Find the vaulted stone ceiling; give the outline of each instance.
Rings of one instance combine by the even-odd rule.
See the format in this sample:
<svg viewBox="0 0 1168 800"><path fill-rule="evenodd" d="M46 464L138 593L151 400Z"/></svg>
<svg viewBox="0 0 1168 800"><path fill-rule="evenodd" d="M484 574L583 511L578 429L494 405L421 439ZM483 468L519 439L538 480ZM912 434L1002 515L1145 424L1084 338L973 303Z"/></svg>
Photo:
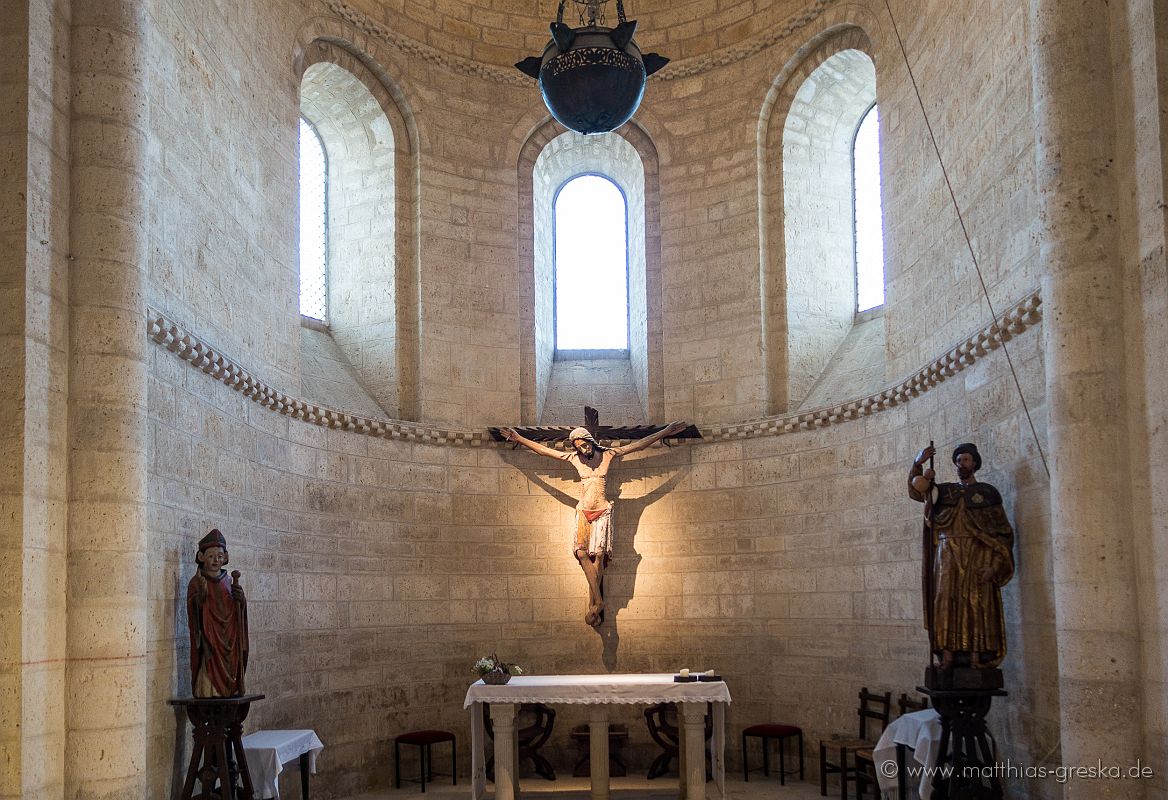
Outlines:
<svg viewBox="0 0 1168 800"><path fill-rule="evenodd" d="M523 57L541 52L548 38L548 23L555 17L558 0L329 0L331 5L346 6L399 33L448 53L493 65L508 66ZM656 50L676 61L710 54L744 44L816 15L835 0L625 0L627 17L639 21L637 40L643 50ZM607 0L609 24L616 18L615 0ZM564 21L573 13L575 3L569 0Z"/></svg>

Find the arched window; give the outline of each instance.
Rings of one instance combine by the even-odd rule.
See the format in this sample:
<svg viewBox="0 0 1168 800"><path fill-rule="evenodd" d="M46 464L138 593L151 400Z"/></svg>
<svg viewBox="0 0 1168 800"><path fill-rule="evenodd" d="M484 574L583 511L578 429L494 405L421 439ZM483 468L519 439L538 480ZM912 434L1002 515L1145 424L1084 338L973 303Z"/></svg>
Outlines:
<svg viewBox="0 0 1168 800"><path fill-rule="evenodd" d="M784 88L781 142L775 142L781 154L781 234L784 281L767 280L768 299L763 308L768 317L770 393L771 413L820 406L862 394L883 379L883 323L878 313L859 313L881 305L883 294L878 126L875 64L865 52L850 46L831 52L820 51L812 56L813 70Z"/></svg>
<svg viewBox="0 0 1168 800"><path fill-rule="evenodd" d="M308 121L300 117L300 313L304 316L321 321L327 321L328 252L327 157L320 136Z"/></svg>
<svg viewBox="0 0 1168 800"><path fill-rule="evenodd" d="M402 387L415 378L399 364L398 304L409 300L398 294L398 193L395 134L386 110L395 111L384 90L362 67L341 57L363 77L338 63L322 61L308 65L301 80L301 315L327 323L328 330L302 333L300 345L317 347L307 362L341 364L335 374L358 378L361 392L366 393L388 416L397 416L402 408Z"/></svg>
<svg viewBox="0 0 1168 800"><path fill-rule="evenodd" d="M884 268L880 171L879 116L875 103L865 114L857 127L853 148L853 189L856 286L856 312L862 312L884 304Z"/></svg>
<svg viewBox="0 0 1168 800"><path fill-rule="evenodd" d="M587 136L568 131L544 138L551 127L531 137L519 162L521 185L529 180L530 194L520 209L520 234L530 238L530 283L520 290L532 299L526 306L521 373L523 416L534 424L554 424L578 418L582 405L603 406L609 424L639 424L660 413L663 396L661 357L657 163L651 141L635 126L627 128L628 136L616 133Z"/></svg>
<svg viewBox="0 0 1168 800"><path fill-rule="evenodd" d="M628 249L625 199L618 186L608 177L600 175L582 175L565 182L557 193L554 205L554 257L556 350L628 350Z"/></svg>

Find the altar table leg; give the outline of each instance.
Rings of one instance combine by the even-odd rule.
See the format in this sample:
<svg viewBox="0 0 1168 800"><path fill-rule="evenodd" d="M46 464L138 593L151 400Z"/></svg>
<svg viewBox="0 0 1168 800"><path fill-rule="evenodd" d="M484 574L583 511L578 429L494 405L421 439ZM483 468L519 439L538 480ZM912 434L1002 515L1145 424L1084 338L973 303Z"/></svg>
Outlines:
<svg viewBox="0 0 1168 800"><path fill-rule="evenodd" d="M516 709L515 704L493 704L491 713L494 731L495 777L495 800L515 800L519 797L518 785L516 725L515 727Z"/></svg>
<svg viewBox="0 0 1168 800"><path fill-rule="evenodd" d="M610 800L609 753L608 722L605 705L590 706L589 732L590 738L591 800Z"/></svg>
<svg viewBox="0 0 1168 800"><path fill-rule="evenodd" d="M483 704L477 702L472 704L471 711L471 788L472 800L483 800L486 791L485 756L484 752L485 742L485 730Z"/></svg>
<svg viewBox="0 0 1168 800"><path fill-rule="evenodd" d="M705 740L704 733L706 710L706 703L681 703L684 733L684 754L685 800L705 800L705 761L704 748Z"/></svg>
<svg viewBox="0 0 1168 800"><path fill-rule="evenodd" d="M712 771L718 797L722 800L726 797L725 788L725 703L713 703L713 718L711 747Z"/></svg>
<svg viewBox="0 0 1168 800"><path fill-rule="evenodd" d="M678 703L677 708L678 746L678 794L679 800L684 800L687 796L687 776L686 765L687 761L686 754L686 733L683 715L683 704Z"/></svg>

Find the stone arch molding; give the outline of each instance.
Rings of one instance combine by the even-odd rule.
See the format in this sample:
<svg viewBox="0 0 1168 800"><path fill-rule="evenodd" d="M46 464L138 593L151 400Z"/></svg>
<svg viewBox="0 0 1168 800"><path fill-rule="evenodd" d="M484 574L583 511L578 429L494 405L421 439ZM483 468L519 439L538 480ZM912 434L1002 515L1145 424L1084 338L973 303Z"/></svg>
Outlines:
<svg viewBox="0 0 1168 800"><path fill-rule="evenodd" d="M647 133L634 122L604 136L584 137L570 132L549 117L531 131L520 149L517 160L519 274L521 341L521 413L524 424L538 424L543 414L554 365L554 330L552 284L551 202L557 189L570 178L590 171L612 178L626 195L629 243L629 363L642 419L657 418L663 413L663 388L659 195L659 166L657 150Z"/></svg>
<svg viewBox="0 0 1168 800"><path fill-rule="evenodd" d="M329 335L333 338L362 387L390 418L415 419L418 413L419 341L419 249L417 219L419 133L402 91L374 58L334 31L306 40L303 30L292 61L299 84L299 110L319 132L329 154L330 224ZM368 220L364 227L334 224L342 218Z"/></svg>
<svg viewBox="0 0 1168 800"><path fill-rule="evenodd" d="M852 329L854 319L850 187L845 208L838 198L819 198L803 207L791 204L796 198L811 197L811 192L792 194L786 185L798 180L800 160L809 162L813 144L839 149L843 137L836 134L853 122L857 123L876 97L874 47L867 33L853 23L837 23L812 39L781 68L762 107L758 130L761 316L766 356L766 379L769 415L797 409L827 372L832 359ZM800 100L800 90L831 72L833 79L846 83L849 69L866 70L870 88L852 92L830 120L809 119L813 113L829 113L813 100ZM844 394L862 394L868 385L842 386ZM824 211L840 218L831 226L822 225ZM845 159L850 182L850 153ZM882 365L875 365L881 370L876 381L883 381ZM873 322L882 334L882 321ZM817 144L816 135L826 140Z"/></svg>

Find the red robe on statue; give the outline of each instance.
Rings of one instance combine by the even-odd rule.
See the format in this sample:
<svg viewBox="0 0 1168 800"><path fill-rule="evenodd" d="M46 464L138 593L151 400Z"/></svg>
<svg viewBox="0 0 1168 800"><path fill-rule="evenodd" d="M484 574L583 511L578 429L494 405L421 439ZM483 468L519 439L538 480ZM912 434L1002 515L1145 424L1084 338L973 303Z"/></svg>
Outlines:
<svg viewBox="0 0 1168 800"><path fill-rule="evenodd" d="M248 636L246 606L244 602L237 602L232 595L232 581L227 571L222 569L218 578L208 578L200 568L189 583L187 593L187 610L191 649L192 694L196 697L234 697L244 694L244 676L248 655Z"/></svg>

